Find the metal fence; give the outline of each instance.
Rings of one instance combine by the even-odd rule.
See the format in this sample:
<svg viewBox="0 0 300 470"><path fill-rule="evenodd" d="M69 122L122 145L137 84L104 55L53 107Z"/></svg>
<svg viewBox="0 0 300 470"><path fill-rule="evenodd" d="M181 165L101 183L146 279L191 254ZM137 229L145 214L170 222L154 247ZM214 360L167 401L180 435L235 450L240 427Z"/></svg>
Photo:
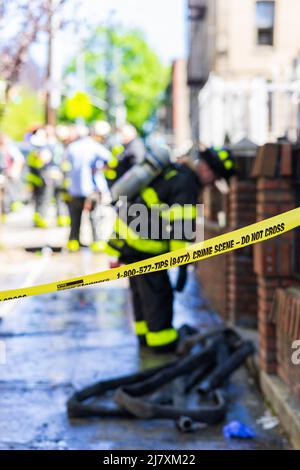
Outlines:
<svg viewBox="0 0 300 470"><path fill-rule="evenodd" d="M246 137L256 144L261 145L267 142L275 141L280 137L286 136L292 142L298 141L300 130L300 80L287 82L269 82L263 78L256 78L249 80L228 81L212 73L208 81L199 94L200 141L207 145L222 145L225 141L229 141L233 144Z"/></svg>

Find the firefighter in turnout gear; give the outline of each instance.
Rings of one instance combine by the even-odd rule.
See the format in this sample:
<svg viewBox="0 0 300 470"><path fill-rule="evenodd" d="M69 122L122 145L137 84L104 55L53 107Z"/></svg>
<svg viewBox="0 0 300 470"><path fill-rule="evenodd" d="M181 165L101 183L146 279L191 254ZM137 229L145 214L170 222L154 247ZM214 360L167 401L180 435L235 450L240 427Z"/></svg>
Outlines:
<svg viewBox="0 0 300 470"><path fill-rule="evenodd" d="M51 191L49 180L49 169L51 166L52 158L52 154L47 145L46 135L44 129L38 129L33 134L30 140L31 148L27 158L27 164L28 170L26 176L26 181L31 189L32 190L34 205L34 214L33 218L34 226L41 228L47 228L48 224L46 216L47 216L47 211L49 199L50 197L49 190Z"/></svg>
<svg viewBox="0 0 300 470"><path fill-rule="evenodd" d="M118 196L129 195L129 200L125 209L118 203L118 213L113 234L107 244L106 253L118 257L122 263L127 264L185 247L195 239L198 197L203 186L212 184L220 178L229 178L234 172L234 163L230 153L224 149L207 149L203 152L199 152L199 159L195 162L185 158L179 163L173 164L167 156L166 146L155 145L145 154L144 162L134 166L111 188L112 198L115 203ZM165 270L130 278L135 324L135 331L140 344L162 353L176 350L180 333L173 326L173 301L174 295L167 271ZM182 290L186 273L186 266L179 270L177 285L178 290ZM142 213L139 222L134 219L137 211ZM160 167L160 171L154 172L153 167ZM134 189L134 180L139 181ZM152 181L149 175L153 170Z"/></svg>
<svg viewBox="0 0 300 470"><path fill-rule="evenodd" d="M103 172L107 182L109 189L115 183L118 177L118 171L119 159L121 155L122 155L124 151L124 147L120 144L114 144L110 149L112 155L105 168Z"/></svg>
<svg viewBox="0 0 300 470"><path fill-rule="evenodd" d="M56 215L56 222L58 227L66 227L70 225L70 218L68 211L67 203L68 199L66 191L68 187L67 180L70 170L70 166L67 159L66 142L69 135L68 127L60 125L55 128L49 125L48 124L45 128L47 136L48 147L52 154L52 160L51 169L49 172L49 177L51 178L53 202L55 203Z"/></svg>
<svg viewBox="0 0 300 470"><path fill-rule="evenodd" d="M143 160L145 152L145 147L143 141L138 135L137 131L134 126L127 124L119 130L119 138L120 142L115 142L111 147L112 156L107 165L104 172L108 186L111 188L118 179L135 164L140 162Z"/></svg>

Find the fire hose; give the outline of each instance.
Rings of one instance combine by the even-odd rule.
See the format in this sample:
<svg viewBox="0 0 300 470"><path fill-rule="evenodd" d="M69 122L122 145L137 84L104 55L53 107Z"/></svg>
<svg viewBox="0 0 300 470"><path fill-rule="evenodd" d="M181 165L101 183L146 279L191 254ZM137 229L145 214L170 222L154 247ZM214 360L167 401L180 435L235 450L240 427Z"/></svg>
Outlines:
<svg viewBox="0 0 300 470"><path fill-rule="evenodd" d="M228 329L218 330L201 336L202 344L198 342L193 347L185 356L165 365L126 376L100 381L77 392L69 399L67 405L69 418L108 417L115 417L149 419L175 419L178 429L184 432L190 432L200 428L202 424L214 425L224 420L227 408L226 396L221 387L225 381L244 361L254 350L252 343L243 341L233 330ZM188 394L193 390L198 393L198 406L188 407L186 403ZM179 380L182 396L179 400L179 392L173 400L165 391L167 385L174 391ZM108 392L113 393L114 406L97 402L106 399ZM203 403L202 394L204 394L207 401ZM226 347L228 354L223 354ZM96 403L91 400L97 399Z"/></svg>

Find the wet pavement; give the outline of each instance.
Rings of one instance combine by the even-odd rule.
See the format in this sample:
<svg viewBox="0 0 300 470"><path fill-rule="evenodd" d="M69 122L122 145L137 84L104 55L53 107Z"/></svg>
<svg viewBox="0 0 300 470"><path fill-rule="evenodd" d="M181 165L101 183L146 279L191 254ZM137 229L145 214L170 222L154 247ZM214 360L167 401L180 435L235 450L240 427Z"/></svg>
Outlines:
<svg viewBox="0 0 300 470"><path fill-rule="evenodd" d="M251 440L227 440L223 438L222 425L209 427L192 434L182 434L175 427L174 422L166 420L137 420L115 419L69 420L66 411L66 401L74 391L96 381L134 372L143 368L155 366L171 359L139 351L131 324L131 310L129 293L126 280L79 290L73 290L26 299L0 305L0 316L4 317L0 325L0 340L5 342L7 363L0 366L0 449L191 449L271 449L290 448L279 426L271 430L265 431L255 422L266 412L266 406L252 379L243 367L234 375L227 390L230 403L225 423L234 420L239 420L255 429L257 437ZM2 233L2 238L8 249L0 251L0 285L2 289L50 281L102 270L108 266L108 259L103 256L94 256L86 249L75 255L43 253L40 257L22 251L22 228L13 239L14 227L13 222ZM182 294L177 295L175 306L175 324L189 323L196 325L203 331L220 322L219 317L211 311L191 270L186 291ZM26 226L29 241L34 235L36 244L47 239L47 230L39 234ZM64 243L66 232L62 229L53 229L52 237L54 242Z"/></svg>

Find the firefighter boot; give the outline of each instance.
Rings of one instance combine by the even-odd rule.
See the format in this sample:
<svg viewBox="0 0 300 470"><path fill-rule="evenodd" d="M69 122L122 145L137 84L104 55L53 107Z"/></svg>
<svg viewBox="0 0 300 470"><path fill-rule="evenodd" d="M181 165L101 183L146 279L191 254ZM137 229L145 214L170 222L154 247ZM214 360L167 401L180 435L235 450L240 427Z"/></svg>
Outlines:
<svg viewBox="0 0 300 470"><path fill-rule="evenodd" d="M78 252L80 248L80 244L78 240L69 240L67 244L67 250L68 248L69 252L74 253Z"/></svg>

